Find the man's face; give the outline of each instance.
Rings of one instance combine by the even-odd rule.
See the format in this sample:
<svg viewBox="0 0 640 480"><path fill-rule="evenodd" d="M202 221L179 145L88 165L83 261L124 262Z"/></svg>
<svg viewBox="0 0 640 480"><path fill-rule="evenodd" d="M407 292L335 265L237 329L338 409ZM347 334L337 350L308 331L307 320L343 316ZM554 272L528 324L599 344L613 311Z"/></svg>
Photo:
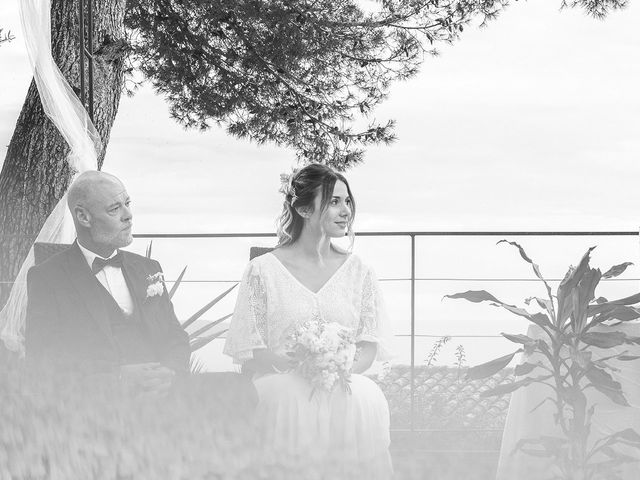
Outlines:
<svg viewBox="0 0 640 480"><path fill-rule="evenodd" d="M98 183L92 192L91 201L87 209L90 216L90 224L89 229L92 240L96 245L115 249L127 246L133 241L132 234L132 213L130 207L130 198L124 186L118 180L111 180Z"/></svg>

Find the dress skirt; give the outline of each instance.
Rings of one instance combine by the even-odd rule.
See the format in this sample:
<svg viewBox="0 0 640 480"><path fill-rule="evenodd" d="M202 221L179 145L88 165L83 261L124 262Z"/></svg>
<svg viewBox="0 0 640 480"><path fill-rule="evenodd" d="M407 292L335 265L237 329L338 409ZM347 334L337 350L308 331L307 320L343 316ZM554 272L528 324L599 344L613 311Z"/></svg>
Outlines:
<svg viewBox="0 0 640 480"><path fill-rule="evenodd" d="M274 373L255 378L254 382L259 398L256 414L257 425L265 448L264 462L276 478L294 478L304 472L304 478L360 478L365 475L369 479L390 479L393 473L389 449L390 440L388 403L378 385L367 377L355 374L351 376L350 393L338 386L331 392L316 390L303 378L294 373Z"/></svg>

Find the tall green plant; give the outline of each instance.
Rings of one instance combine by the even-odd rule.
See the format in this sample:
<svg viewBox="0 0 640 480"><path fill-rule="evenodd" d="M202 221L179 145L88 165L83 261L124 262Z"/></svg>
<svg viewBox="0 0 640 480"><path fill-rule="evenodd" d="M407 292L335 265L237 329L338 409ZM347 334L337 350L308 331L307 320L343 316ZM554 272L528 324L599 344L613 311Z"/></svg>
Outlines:
<svg viewBox="0 0 640 480"><path fill-rule="evenodd" d="M554 421L559 428L558 436L546 435L535 438L524 438L518 442L516 449L535 456L551 458L556 470L554 478L569 480L611 479L618 478L615 472L621 464L638 460L621 452L620 447L624 445L640 451L640 435L631 427L600 438L591 438L591 423L596 407L584 393L589 389L596 389L618 405L629 406L621 385L611 374L615 369L609 361L632 361L640 358L625 351L614 353L598 360L593 357L593 348L608 349L625 345L640 345L640 337L631 336L615 328L622 323L640 318L640 309L629 306L640 301L640 294L614 301L595 297L595 290L600 280L619 276L631 263L627 262L613 267L604 273L589 266L590 254L595 247L589 248L577 266L569 269L554 295L549 284L542 275L539 268L516 242L500 240L517 248L522 258L532 266L535 275L543 284L547 294L546 298L531 297L524 302L528 305L535 304L542 311L536 313L502 302L485 290L471 291L445 296L454 299L464 299L475 303L486 302L525 318L542 333L535 336L501 333L506 339L521 346L512 353L469 369L466 378L475 379L489 377L506 367L518 353L524 352L526 361L515 368L516 381L498 386L483 394L487 396L503 395L532 384L543 384L552 389L552 394L533 409L551 401L555 407Z"/></svg>

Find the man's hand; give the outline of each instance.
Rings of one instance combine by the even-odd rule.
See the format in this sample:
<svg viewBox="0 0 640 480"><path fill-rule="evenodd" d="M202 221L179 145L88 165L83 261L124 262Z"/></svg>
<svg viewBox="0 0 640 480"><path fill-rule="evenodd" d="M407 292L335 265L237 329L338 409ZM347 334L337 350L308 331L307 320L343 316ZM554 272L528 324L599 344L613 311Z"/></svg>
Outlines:
<svg viewBox="0 0 640 480"><path fill-rule="evenodd" d="M155 397L161 397L167 394L172 384L175 372L159 363L144 363L142 364L134 364L122 365L120 368L120 377L123 385L127 388L132 390L136 395Z"/></svg>

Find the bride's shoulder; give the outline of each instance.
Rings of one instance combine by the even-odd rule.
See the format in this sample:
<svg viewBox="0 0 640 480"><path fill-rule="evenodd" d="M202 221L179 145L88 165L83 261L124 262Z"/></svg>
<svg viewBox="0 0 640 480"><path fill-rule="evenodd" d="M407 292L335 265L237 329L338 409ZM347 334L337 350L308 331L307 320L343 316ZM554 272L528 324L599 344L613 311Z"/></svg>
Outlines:
<svg viewBox="0 0 640 480"><path fill-rule="evenodd" d="M350 265L350 269L354 271L360 277L365 278L369 277L370 278L377 279L377 276L375 270L369 262L353 252L348 259Z"/></svg>
<svg viewBox="0 0 640 480"><path fill-rule="evenodd" d="M267 252L253 258L249 262L246 266L245 271L245 275L258 275L266 269L267 269L270 261L270 257L273 255L271 252Z"/></svg>
<svg viewBox="0 0 640 480"><path fill-rule="evenodd" d="M345 261L348 265L350 269L362 274L366 274L370 269L369 264L358 255L354 253L346 253L347 257Z"/></svg>

